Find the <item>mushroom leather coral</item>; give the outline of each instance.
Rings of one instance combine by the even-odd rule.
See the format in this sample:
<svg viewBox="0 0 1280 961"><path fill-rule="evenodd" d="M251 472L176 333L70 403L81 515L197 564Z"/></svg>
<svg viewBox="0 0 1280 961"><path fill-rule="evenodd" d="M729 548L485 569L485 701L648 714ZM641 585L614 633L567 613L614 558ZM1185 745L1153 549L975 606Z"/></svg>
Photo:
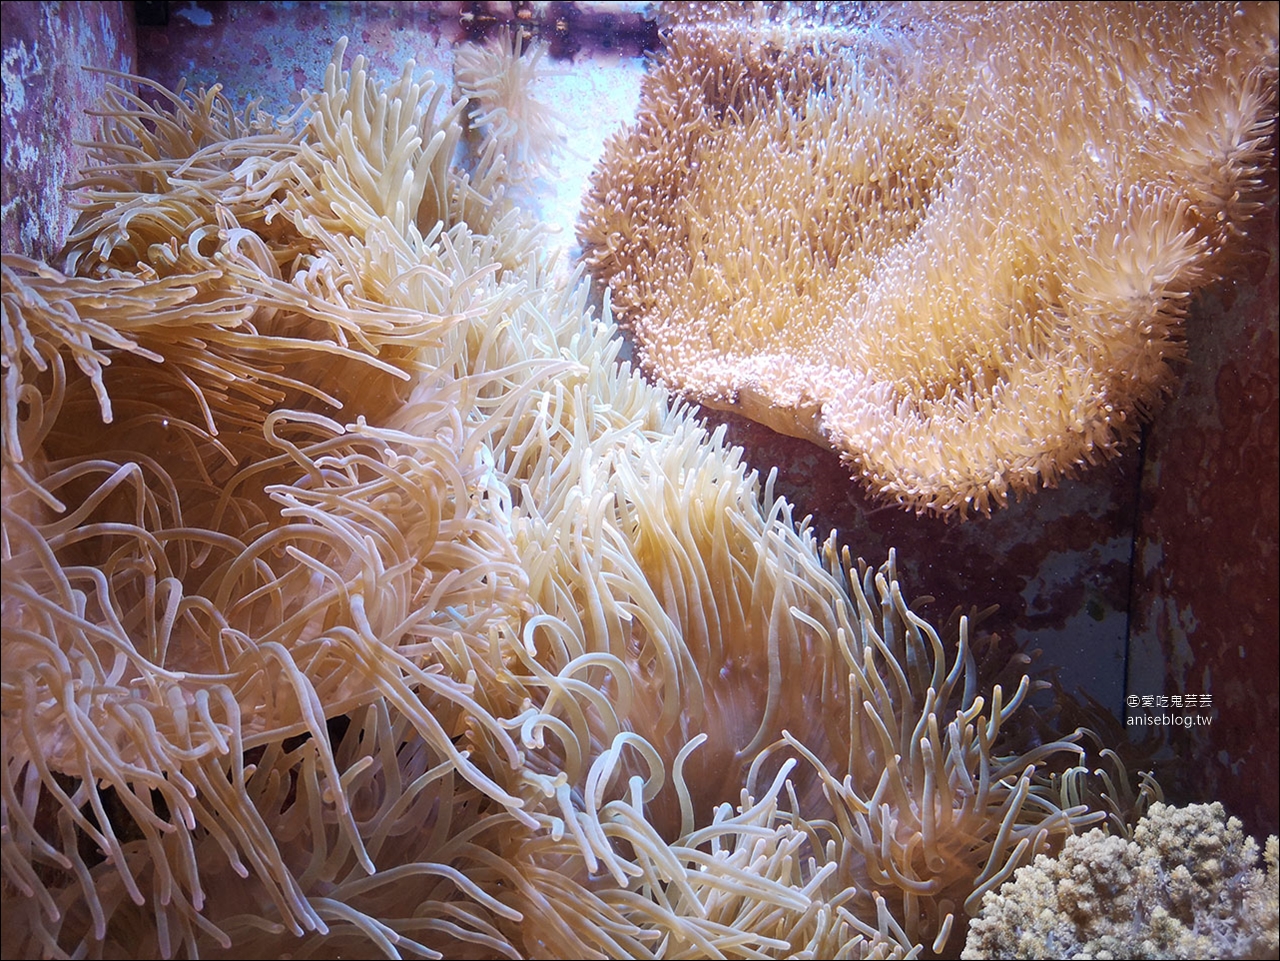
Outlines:
<svg viewBox="0 0 1280 961"><path fill-rule="evenodd" d="M13 256L3 259L3 882L4 956L821 957L900 956L963 935L962 910L1059 836L1095 819L1045 773L1081 754L1072 737L1006 753L999 745L1028 689L982 691L964 625L953 653L907 605L893 565L862 569L810 533L722 440L622 363L612 324L587 310L585 285L559 283L540 234L496 197L501 163L467 176L450 165L464 113L411 75L376 84L361 57L344 71L340 44L322 86L295 119L241 118L217 92L113 92L81 191L85 210L61 269Z"/></svg>
<svg viewBox="0 0 1280 961"><path fill-rule="evenodd" d="M832 446L872 493L918 511L967 517L1114 455L1174 382L1174 363L1183 355L1182 322L1190 294L1221 276L1259 198L1276 128L1276 4L892 4L870 18L833 27L748 5L742 15L676 12L668 27L666 52L645 81L638 124L609 142L578 229L590 270L607 283L645 371L699 403L738 411L778 430Z"/></svg>

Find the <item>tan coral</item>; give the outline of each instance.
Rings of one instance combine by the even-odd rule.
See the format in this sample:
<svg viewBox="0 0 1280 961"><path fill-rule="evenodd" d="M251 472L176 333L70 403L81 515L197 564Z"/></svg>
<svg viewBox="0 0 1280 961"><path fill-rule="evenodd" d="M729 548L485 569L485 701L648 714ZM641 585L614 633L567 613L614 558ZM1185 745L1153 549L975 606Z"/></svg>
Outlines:
<svg viewBox="0 0 1280 961"><path fill-rule="evenodd" d="M1265 872L1257 867L1258 847L1236 818L1227 818L1220 803L1176 807L1156 802L1128 837L1107 835L1099 829L1068 839L1059 857L1038 856L1032 864L1015 872L1013 880L983 898L981 915L971 924L963 958L1046 958L1262 958L1276 955L1276 836L1267 840Z"/></svg>
<svg viewBox="0 0 1280 961"><path fill-rule="evenodd" d="M1229 250L1257 204L1275 120L1275 5L910 4L865 22L836 26L772 19L761 6L740 18L681 16L669 27L665 57L646 80L638 124L607 145L579 231L590 268L608 283L646 371L700 403L737 410L778 430L832 445L875 494L919 511L968 516L1115 454L1174 381L1171 363L1183 355L1181 325L1189 295L1222 274Z"/></svg>

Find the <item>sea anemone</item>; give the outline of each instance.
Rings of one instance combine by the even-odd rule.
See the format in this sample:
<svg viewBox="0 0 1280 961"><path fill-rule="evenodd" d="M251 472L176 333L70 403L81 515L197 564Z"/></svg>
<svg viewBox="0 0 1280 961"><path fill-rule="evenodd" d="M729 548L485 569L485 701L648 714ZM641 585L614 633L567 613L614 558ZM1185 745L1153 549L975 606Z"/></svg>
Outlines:
<svg viewBox="0 0 1280 961"><path fill-rule="evenodd" d="M536 86L552 73L544 60L549 48L542 40L527 43L523 30L511 31L503 27L484 45L465 44L455 52L454 78L456 93L467 101L469 123L480 137L479 155L491 149L508 167L507 176L517 182L533 178L548 172L563 139L561 124L554 110L537 96Z"/></svg>
<svg viewBox="0 0 1280 961"><path fill-rule="evenodd" d="M5 956L383 955L433 957L898 956L963 934L960 908L1062 835L1096 819L1045 773L1079 758L1073 735L1023 751L1001 746L1026 689L984 692L962 623L955 653L907 605L893 565L862 567L814 535L723 440L622 362L608 313L595 320L577 277L564 284L536 229L483 208L482 184L448 165L462 122L431 82L374 83L361 57L343 72L340 43L322 87L294 118L239 117L217 92L113 92L82 188L85 210L61 269L17 257L3 258L3 883Z"/></svg>

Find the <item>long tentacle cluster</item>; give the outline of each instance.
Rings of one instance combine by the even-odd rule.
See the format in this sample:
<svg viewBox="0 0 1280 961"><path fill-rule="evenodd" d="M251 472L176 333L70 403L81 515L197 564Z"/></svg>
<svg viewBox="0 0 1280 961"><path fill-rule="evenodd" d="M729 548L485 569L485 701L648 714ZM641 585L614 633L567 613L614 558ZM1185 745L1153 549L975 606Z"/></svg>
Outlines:
<svg viewBox="0 0 1280 961"><path fill-rule="evenodd" d="M611 322L592 317L582 284L558 282L536 229L482 202L498 173L464 175L449 165L465 113L411 73L379 85L359 58L344 72L340 45L322 88L293 119L240 118L216 91L140 92L124 81L104 107L104 130L81 188L85 209L61 269L7 256L3 268L3 948L15 956L339 956L495 957L900 956L947 937L963 905L1091 814L1058 801L1041 772L1078 749L1065 740L1004 757L1000 736L1027 690L981 692L963 628L957 653L907 607L893 567L860 569L816 538L723 441L619 360Z"/></svg>

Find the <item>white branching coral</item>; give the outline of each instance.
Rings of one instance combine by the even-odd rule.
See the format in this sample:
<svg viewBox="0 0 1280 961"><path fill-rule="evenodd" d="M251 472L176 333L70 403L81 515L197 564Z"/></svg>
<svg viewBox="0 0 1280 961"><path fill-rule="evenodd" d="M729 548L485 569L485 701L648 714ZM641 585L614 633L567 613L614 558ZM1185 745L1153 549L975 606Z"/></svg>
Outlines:
<svg viewBox="0 0 1280 961"><path fill-rule="evenodd" d="M675 5L664 54L645 80L637 124L611 141L598 168L578 232L592 271L609 286L645 371L698 403L735 410L777 430L832 446L873 494L915 510L961 516L984 512L1114 455L1172 384L1188 297L1225 272L1228 255L1261 200L1275 142L1276 4L889 4L863 22L839 27L771 16L772 4Z"/></svg>
<svg viewBox="0 0 1280 961"><path fill-rule="evenodd" d="M1257 867L1258 847L1235 818L1227 819L1220 803L1179 807L1156 802L1133 830L1132 838L1109 835L1098 829L1068 839L1058 858L1039 856L999 890L985 895L981 915L971 923L964 958L1264 958L1277 956L1280 914L1278 910L1277 837L1267 839L1265 872Z"/></svg>
<svg viewBox="0 0 1280 961"><path fill-rule="evenodd" d="M961 906L1094 815L1053 789L1044 772L1079 755L1072 738L1004 756L1001 736L1027 690L983 692L963 626L955 655L908 607L892 565L861 569L813 536L727 446L623 363L610 320L592 318L584 284L560 284L537 231L478 202L485 183L448 166L462 120L409 71L385 89L371 80L361 57L344 73L340 45L322 88L293 122L240 119L216 93L162 94L162 107L117 90L84 185L86 209L62 268L4 258L2 833L5 956L383 955L425 957L899 956L961 936Z"/></svg>

